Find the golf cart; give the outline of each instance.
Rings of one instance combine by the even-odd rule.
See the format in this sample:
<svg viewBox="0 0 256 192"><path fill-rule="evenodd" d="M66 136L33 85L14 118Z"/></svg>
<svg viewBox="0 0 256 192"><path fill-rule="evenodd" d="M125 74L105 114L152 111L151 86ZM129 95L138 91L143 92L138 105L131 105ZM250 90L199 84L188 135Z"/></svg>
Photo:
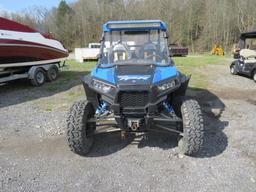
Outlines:
<svg viewBox="0 0 256 192"><path fill-rule="evenodd" d="M241 33L240 38L238 46L235 50L234 52L234 56L235 60L231 63L230 67L230 71L232 75L241 74L251 77L256 83L256 32L250 32L246 33Z"/></svg>
<svg viewBox="0 0 256 192"><path fill-rule="evenodd" d="M194 155L198 153L202 147L204 135L204 129L202 113L199 104L195 100L184 97L190 78L179 72L176 68L169 54L167 39L166 24L159 20L139 20L137 21L110 21L103 25L100 53L96 67L87 75L82 80L85 91L86 99L74 103L70 110L67 120L67 133L68 143L72 151L80 155L86 155L92 148L94 139L94 135L98 127L107 126L115 127L121 129L121 138L126 138L128 134L141 133L146 133L152 131L158 131L171 132L177 134L178 138L178 146L181 153L188 155Z"/></svg>

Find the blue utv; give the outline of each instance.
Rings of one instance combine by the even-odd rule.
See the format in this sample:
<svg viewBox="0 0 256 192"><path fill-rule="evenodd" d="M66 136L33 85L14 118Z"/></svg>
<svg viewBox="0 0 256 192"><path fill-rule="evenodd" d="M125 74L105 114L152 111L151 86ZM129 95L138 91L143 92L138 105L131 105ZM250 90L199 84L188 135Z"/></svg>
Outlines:
<svg viewBox="0 0 256 192"><path fill-rule="evenodd" d="M121 135L126 137L129 133L140 132L146 133L159 130L176 133L178 134L178 146L181 153L188 155L196 155L202 147L204 135L204 129L202 113L199 105L197 101L184 97L190 78L177 71L168 49L168 41L167 28L165 23L159 20L134 20L132 21L110 21L104 24L100 50L96 67L87 75L83 79L83 84L86 96L86 100L75 102L71 108L67 120L67 133L68 143L72 151L80 155L86 155L91 149L93 145L95 131L97 127L109 125L121 129Z"/></svg>

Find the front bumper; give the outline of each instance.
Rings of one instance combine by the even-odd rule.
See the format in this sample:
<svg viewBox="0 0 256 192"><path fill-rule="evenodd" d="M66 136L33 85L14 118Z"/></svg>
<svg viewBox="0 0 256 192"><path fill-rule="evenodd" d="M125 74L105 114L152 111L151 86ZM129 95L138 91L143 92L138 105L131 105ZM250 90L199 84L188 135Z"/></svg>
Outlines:
<svg viewBox="0 0 256 192"><path fill-rule="evenodd" d="M93 80L95 79L88 75L83 80L86 95L88 100L95 104L95 109L99 103L99 100L103 100L110 104L110 107L113 113L117 123L120 128L129 132L130 128L126 125L128 125L128 119L136 118L140 119L141 124L138 130L141 131L145 131L152 128L154 124L154 119L157 118L159 119L159 107L163 101L167 100L171 94L180 95L184 94L190 77L183 76L181 77L179 76L172 78L167 79L163 81L156 85L118 85L113 88L109 93L104 93L94 87L93 86ZM159 91L157 85L171 81L175 81L175 86L170 89ZM173 119L173 123L174 125L178 122ZM172 124L172 122L169 123Z"/></svg>

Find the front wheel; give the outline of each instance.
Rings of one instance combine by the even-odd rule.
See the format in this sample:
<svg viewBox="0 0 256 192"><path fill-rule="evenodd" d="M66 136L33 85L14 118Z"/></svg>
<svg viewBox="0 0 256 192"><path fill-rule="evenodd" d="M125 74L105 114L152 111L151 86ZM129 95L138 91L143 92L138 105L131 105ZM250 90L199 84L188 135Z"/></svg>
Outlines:
<svg viewBox="0 0 256 192"><path fill-rule="evenodd" d="M94 138L94 134L96 127L96 126L95 122L88 122L89 119L93 118L95 113L93 107L91 103L85 100L81 101L79 101L74 103L69 112L67 120L67 138L69 147L70 147L73 152L83 156L90 152L91 149L93 144Z"/></svg>
<svg viewBox="0 0 256 192"><path fill-rule="evenodd" d="M236 68L235 70L235 65L234 64L230 66L230 72L232 75L236 75L237 73Z"/></svg>
<svg viewBox="0 0 256 192"><path fill-rule="evenodd" d="M252 73L252 77L255 83L256 81L256 71L255 69Z"/></svg>
<svg viewBox="0 0 256 192"><path fill-rule="evenodd" d="M181 139L179 141L178 146L181 153L192 156L196 154L201 150L203 146L204 134L204 129L203 118L201 110L199 105L197 101L190 99L186 100L184 100L181 106L182 119L183 123L183 135Z"/></svg>

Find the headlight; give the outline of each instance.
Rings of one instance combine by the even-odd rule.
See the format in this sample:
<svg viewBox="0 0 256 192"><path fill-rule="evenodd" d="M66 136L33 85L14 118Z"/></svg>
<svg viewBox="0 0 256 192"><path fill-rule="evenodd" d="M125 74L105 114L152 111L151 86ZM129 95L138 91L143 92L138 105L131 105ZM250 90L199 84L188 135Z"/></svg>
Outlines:
<svg viewBox="0 0 256 192"><path fill-rule="evenodd" d="M175 87L176 83L175 84L175 80L170 81L172 82L165 83L157 86L158 90L161 91L162 91Z"/></svg>
<svg viewBox="0 0 256 192"><path fill-rule="evenodd" d="M99 81L93 80L92 84L94 88L98 90L103 92L104 93L108 93L114 88L110 85Z"/></svg>

